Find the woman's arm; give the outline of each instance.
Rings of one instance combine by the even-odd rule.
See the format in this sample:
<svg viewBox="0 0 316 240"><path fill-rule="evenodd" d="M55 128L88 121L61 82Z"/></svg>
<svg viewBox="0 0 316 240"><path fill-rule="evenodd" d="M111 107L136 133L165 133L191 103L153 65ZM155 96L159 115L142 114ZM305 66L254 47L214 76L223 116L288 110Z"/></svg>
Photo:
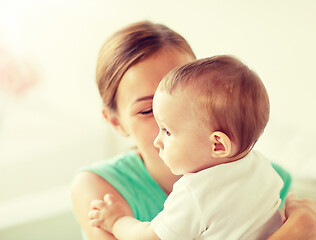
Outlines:
<svg viewBox="0 0 316 240"><path fill-rule="evenodd" d="M117 200L123 205L123 209L126 213L126 215L133 216L132 212L129 206L122 196L118 193L116 189L112 187L109 183L102 178L95 174L91 172L80 172L75 178L72 184L71 195L75 214L78 220L80 225L86 234L89 240L111 240L115 239L112 234L109 233L102 228L98 228L91 226L90 221L88 214L90 207L91 202L96 199L103 199L105 194L109 193L115 196Z"/></svg>
<svg viewBox="0 0 316 240"><path fill-rule="evenodd" d="M286 199L285 210L285 221L281 228L271 236L268 240L296 240L300 239L309 240L316 240L316 201L308 199L303 199L301 200L296 198L295 194L290 193Z"/></svg>

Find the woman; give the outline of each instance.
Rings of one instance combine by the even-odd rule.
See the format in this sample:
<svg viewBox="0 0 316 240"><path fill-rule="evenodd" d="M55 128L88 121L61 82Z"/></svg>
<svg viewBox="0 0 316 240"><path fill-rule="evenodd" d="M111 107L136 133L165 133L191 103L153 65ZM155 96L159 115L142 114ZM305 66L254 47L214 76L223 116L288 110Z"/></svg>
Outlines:
<svg viewBox="0 0 316 240"><path fill-rule="evenodd" d="M123 135L132 137L136 143L137 149L120 155L106 161L99 162L92 166L83 169L75 178L72 188L72 195L74 210L81 226L89 240L104 239L115 239L112 235L100 228L95 228L89 225L88 215L90 202L95 199L102 199L107 192L116 196L123 205L127 214L133 216L142 221L150 221L162 210L164 201L179 177L172 174L159 157L157 149L153 146L153 142L158 133L158 127L152 115L152 98L160 80L174 67L187 63L195 59L195 55L186 41L178 34L165 26L148 22L140 22L127 27L113 34L104 44L99 55L97 69L97 82L104 105L103 114L106 120L119 132ZM289 217L286 225L279 230L275 239L284 239L293 234L291 226L298 225L303 229L297 219L291 220L292 213ZM294 235L298 239L302 238L306 239L305 231L301 230ZM288 184L286 184L285 193L288 189Z"/></svg>

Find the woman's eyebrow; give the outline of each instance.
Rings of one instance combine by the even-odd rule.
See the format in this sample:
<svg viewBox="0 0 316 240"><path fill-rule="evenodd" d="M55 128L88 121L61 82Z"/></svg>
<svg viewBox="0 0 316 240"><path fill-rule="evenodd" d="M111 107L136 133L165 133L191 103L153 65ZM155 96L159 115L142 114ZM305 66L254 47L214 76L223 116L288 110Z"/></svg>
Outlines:
<svg viewBox="0 0 316 240"><path fill-rule="evenodd" d="M133 104L141 101L152 100L154 95L147 95L149 96L145 96L137 99L133 101Z"/></svg>

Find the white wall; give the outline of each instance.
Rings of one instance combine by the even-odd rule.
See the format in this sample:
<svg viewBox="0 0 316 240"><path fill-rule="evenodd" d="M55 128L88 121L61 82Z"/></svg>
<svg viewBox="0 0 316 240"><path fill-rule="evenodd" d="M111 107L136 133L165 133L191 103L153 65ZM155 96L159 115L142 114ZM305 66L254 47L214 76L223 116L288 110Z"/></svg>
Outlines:
<svg viewBox="0 0 316 240"><path fill-rule="evenodd" d="M94 81L96 59L99 48L107 36L119 28L135 21L147 19L165 24L182 34L192 46L199 58L219 54L233 54L242 59L261 76L270 94L271 106L271 116L269 124L257 147L290 171L294 176L312 178L316 177L316 158L314 149L316 134L316 117L314 104L316 104L315 84L316 76L314 68L316 52L315 17L316 2L311 0L293 1L263 1L241 0L213 1L163 0L159 1L129 0L114 1L106 0L67 1L57 0L0 0L0 45L4 46L18 59L27 60L39 74L39 83L26 95L18 98L2 97L2 104L5 109L0 124L0 205L5 209L11 201L27 202L27 196L33 196L50 191L59 199L68 199L67 190L55 191L69 185L75 171L78 167L110 155L120 150L122 138L118 138L103 122L100 112L101 104ZM55 208L59 209L70 209L70 202Z"/></svg>

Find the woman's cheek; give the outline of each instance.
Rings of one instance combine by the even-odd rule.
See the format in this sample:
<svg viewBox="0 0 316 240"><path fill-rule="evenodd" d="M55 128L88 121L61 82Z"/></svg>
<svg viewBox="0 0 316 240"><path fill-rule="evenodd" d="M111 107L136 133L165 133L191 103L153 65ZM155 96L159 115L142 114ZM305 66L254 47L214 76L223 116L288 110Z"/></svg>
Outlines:
<svg viewBox="0 0 316 240"><path fill-rule="evenodd" d="M155 119L152 117L148 117L150 118L139 119L135 119L131 125L132 134L135 139L141 141L141 142L145 141L149 143L149 144L153 144L153 142L155 138L158 134L159 130L158 126L156 123Z"/></svg>
<svg viewBox="0 0 316 240"><path fill-rule="evenodd" d="M148 147L152 147L156 149L154 146L154 141L157 136L159 132L159 129L157 124L154 118L153 118L148 121L144 130L145 130L146 136L143 137L146 138L146 141L148 145Z"/></svg>
<svg viewBox="0 0 316 240"><path fill-rule="evenodd" d="M154 118L155 117L152 117L151 122L149 125L148 130L150 134L151 132L151 138L152 144L157 136L158 136L159 132L159 128Z"/></svg>

